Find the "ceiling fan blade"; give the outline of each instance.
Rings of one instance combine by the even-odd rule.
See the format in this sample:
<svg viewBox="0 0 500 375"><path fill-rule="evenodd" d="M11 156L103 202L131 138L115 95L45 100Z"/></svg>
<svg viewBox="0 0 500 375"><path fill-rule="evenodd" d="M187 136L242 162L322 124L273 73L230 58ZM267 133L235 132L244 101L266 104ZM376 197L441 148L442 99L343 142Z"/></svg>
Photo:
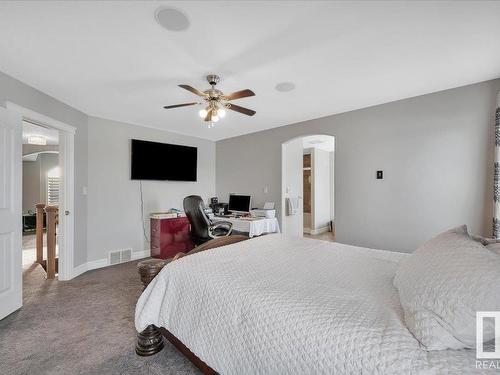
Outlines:
<svg viewBox="0 0 500 375"><path fill-rule="evenodd" d="M204 119L204 121L208 121L207 122L212 120L212 109L209 109L207 112L207 114Z"/></svg>
<svg viewBox="0 0 500 375"><path fill-rule="evenodd" d="M198 104L202 104L197 102L193 102L191 103L187 103L175 105L165 106L162 108L167 109L176 108L181 107L194 105Z"/></svg>
<svg viewBox="0 0 500 375"><path fill-rule="evenodd" d="M255 93L252 91L248 89L244 89L246 90L241 90L230 94L223 97L227 100L233 100L242 98L246 97L255 96Z"/></svg>
<svg viewBox="0 0 500 375"><path fill-rule="evenodd" d="M192 86L181 84L183 85L178 85L178 86L195 94L201 97L205 97L204 98L208 97L208 94L205 93L197 89L192 87Z"/></svg>
<svg viewBox="0 0 500 375"><path fill-rule="evenodd" d="M229 105L225 108L238 112L239 112L246 115L251 116L255 115L256 111L251 110L237 105L230 103L232 104L227 104Z"/></svg>

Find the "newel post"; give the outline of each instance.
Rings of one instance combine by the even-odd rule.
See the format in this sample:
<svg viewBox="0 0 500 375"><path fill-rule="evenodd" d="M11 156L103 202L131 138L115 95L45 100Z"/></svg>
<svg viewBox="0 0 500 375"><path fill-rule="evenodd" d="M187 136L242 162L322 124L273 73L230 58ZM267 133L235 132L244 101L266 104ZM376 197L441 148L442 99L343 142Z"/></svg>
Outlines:
<svg viewBox="0 0 500 375"><path fill-rule="evenodd" d="M47 279L54 279L56 271L56 230L58 210L58 206L46 206L45 210L47 214L47 261L46 265Z"/></svg>
<svg viewBox="0 0 500 375"><path fill-rule="evenodd" d="M44 216L44 212L45 204L41 203L37 203L35 207L36 207L36 262L42 265L43 259L43 232Z"/></svg>

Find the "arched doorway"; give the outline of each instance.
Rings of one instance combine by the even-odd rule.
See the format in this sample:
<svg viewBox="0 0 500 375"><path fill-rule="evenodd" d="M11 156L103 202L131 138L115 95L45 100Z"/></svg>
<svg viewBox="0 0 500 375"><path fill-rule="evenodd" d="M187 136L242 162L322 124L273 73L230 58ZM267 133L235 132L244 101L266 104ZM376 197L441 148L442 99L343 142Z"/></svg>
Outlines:
<svg viewBox="0 0 500 375"><path fill-rule="evenodd" d="M324 239L334 240L334 183L335 137L330 135L307 135L288 140L282 144L282 192L281 196L282 204L282 227L284 235L301 236L305 235Z"/></svg>

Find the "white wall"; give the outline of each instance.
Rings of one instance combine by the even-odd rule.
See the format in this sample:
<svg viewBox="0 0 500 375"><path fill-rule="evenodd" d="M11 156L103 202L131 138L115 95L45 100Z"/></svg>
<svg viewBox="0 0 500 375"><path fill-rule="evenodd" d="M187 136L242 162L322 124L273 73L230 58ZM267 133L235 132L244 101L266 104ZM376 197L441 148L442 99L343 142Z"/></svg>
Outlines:
<svg viewBox="0 0 500 375"><path fill-rule="evenodd" d="M276 201L281 212L281 144L293 138L311 134L323 134L336 136L335 165L335 218L338 241L356 245L410 252L436 233L464 223L468 224L472 232L486 235L491 234L492 205L494 121L496 94L500 89L500 79L486 82L336 115L224 140L217 142L217 191L220 197L243 188L253 195L255 205L268 201ZM375 180L376 170L384 170L385 180ZM268 187L268 194L264 193L263 187Z"/></svg>
<svg viewBox="0 0 500 375"><path fill-rule="evenodd" d="M206 200L215 195L215 142L113 121L89 117L89 132L88 210L89 214L88 229L88 262L107 258L109 251L130 248L134 251L143 251L149 248L149 244L145 241L141 221L139 182L130 180L130 139L137 139L194 146L198 147L198 171L197 182L144 181L143 185L146 232L149 238L149 226L148 213L167 210L173 207L182 209L182 202L184 197L191 194L198 194ZM158 160L158 164L176 161Z"/></svg>
<svg viewBox="0 0 500 375"><path fill-rule="evenodd" d="M22 166L22 208L24 214L29 210L35 212L36 208L35 205L40 202L40 158L36 158L38 159L34 161L23 161Z"/></svg>
<svg viewBox="0 0 500 375"><path fill-rule="evenodd" d="M313 215L312 222L315 227L311 229L317 230L327 227L331 219L331 200L330 156L330 152L315 148L312 153L312 176L314 193L312 194L314 207L312 210Z"/></svg>

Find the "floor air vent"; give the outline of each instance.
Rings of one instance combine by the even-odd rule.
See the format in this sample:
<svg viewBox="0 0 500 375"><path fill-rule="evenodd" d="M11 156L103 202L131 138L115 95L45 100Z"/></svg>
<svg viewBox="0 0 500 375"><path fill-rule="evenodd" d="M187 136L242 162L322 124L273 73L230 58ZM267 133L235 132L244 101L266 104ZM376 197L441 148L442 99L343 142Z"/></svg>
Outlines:
<svg viewBox="0 0 500 375"><path fill-rule="evenodd" d="M124 262L130 261L132 256L132 251L131 249L121 250L121 261Z"/></svg>
<svg viewBox="0 0 500 375"><path fill-rule="evenodd" d="M109 252L109 264L111 265L130 261L132 258L132 250L130 249L123 249L125 250L120 250Z"/></svg>

